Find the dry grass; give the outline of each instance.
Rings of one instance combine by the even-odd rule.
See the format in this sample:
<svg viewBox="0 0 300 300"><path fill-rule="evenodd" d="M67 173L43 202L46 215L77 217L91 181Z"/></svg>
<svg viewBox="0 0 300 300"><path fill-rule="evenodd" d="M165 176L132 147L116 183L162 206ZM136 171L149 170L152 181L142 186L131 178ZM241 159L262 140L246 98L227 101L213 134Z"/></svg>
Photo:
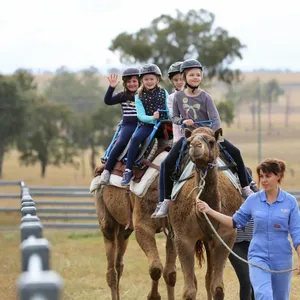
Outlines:
<svg viewBox="0 0 300 300"><path fill-rule="evenodd" d="M110 299L110 292L105 280L106 266L106 258L104 249L103 240L98 231L86 233L79 231L73 234L66 231L46 230L44 236L52 243L52 267L61 274L65 281L64 300L75 299L90 300L97 299L106 300ZM283 115L273 115L274 129L270 135L266 130L266 116L263 114L263 135L262 154L263 158L275 156L286 160L289 168L282 188L299 190L300 159L298 154L300 143L298 138L300 133L300 120L298 116L292 115L289 129L283 127ZM68 165L61 168L48 167L46 179L40 178L40 170L38 166L32 167L19 166L17 152L12 152L4 158L4 180L11 180L24 179L28 186L42 185L47 186L89 186L91 175L86 159L85 178L82 169L76 170ZM125 269L121 285L122 299L145 299L150 289L150 279L148 273L148 265L146 257L132 236L125 258ZM19 232L0 232L0 293L0 300L10 300L16 298L15 282L20 272L20 252L19 247L20 239ZM240 148L247 165L254 169L257 163L257 132L251 129L251 119L249 115L242 115L243 128L239 129L235 125L230 128L224 127L225 136ZM226 266L224 279L226 291L226 299L234 300L238 298L238 281L229 261ZM204 284L205 265L201 271L197 266L197 275L200 289L198 293L198 299L205 299ZM19 223L20 219L19 214L2 214L0 218L0 223L13 224ZM300 277L293 276L292 283L292 300L299 299L300 287ZM1 207L20 207L20 200L0 199ZM181 295L183 279L178 263L178 277L176 291L177 299L181 299ZM161 236L157 239L160 254L163 261L165 256L164 251L165 239ZM0 193L12 192L19 193L19 189L15 187L0 187ZM160 287L162 299L166 299L166 290L162 279ZM294 170L293 177L290 169Z"/></svg>
<svg viewBox="0 0 300 300"><path fill-rule="evenodd" d="M110 291L106 283L106 259L102 237L100 237L99 232L81 233L72 234L65 232L45 231L45 235L52 245L52 268L60 274L64 279L65 284L64 291L64 300L110 300ZM132 236L124 261L125 265L124 272L121 283L121 295L123 300L145 299L150 289L150 278L148 274L148 265L147 260L144 254L140 249L134 238ZM11 232L4 233L0 231L0 243L6 247L1 247L0 258L1 271L0 284L1 284L0 295L0 300L11 300L16 298L15 281L19 274L20 268L19 238L19 233ZM228 261L226 265L224 278L226 299L231 300L239 299L238 294L238 285L236 276L232 267ZM196 272L199 286L198 299L206 299L206 295L204 287L205 264L201 270L197 265ZM181 295L183 286L183 276L177 261L177 274L176 299L181 299ZM300 287L300 277L293 276L292 283L292 291L291 300L299 299ZM165 240L161 234L157 239L161 259L164 260L165 256L164 252ZM162 298L167 300L166 288L162 278L159 288ZM293 261L296 263L296 256Z"/></svg>

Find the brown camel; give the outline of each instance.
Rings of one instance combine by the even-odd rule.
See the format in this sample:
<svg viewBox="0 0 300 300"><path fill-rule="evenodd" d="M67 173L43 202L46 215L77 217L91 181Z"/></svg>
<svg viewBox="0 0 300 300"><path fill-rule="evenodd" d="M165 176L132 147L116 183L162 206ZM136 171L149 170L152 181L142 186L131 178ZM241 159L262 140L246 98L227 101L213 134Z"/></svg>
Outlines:
<svg viewBox="0 0 300 300"><path fill-rule="evenodd" d="M201 200L205 201L214 209L228 215L232 215L242 203L242 199L239 193L226 176L215 167L216 160L219 155L219 148L217 144L218 134L207 128L198 128L192 132L186 129L185 133L189 146L189 155L191 159L196 165L197 169L194 178L189 179L185 184L178 195L176 201L172 201L169 211L169 217L170 223L173 229L175 246L181 264L184 277L184 282L183 299L188 300L192 300L196 299L197 287L197 283L194 271L194 253L197 256L200 266L203 258L203 244L206 250L207 262L206 285L207 295L207 299L224 299L223 270L229 253L213 233L207 222L202 214L196 211L196 199L198 195ZM235 230L227 228L211 220L218 233L231 249L235 240L236 234ZM205 180L205 185L203 189L202 185Z"/></svg>
<svg viewBox="0 0 300 300"><path fill-rule="evenodd" d="M126 250L130 234L135 230L136 240L148 258L149 266L149 272L152 282L151 290L147 298L149 300L160 300L161 297L158 291L158 285L162 272L166 283L169 300L175 300L174 290L176 279L176 266L175 268L176 254L172 239L168 236L166 244L166 261L164 269L160 260L155 238L155 234L161 231L162 225L161 220L151 219L151 215L155 209L158 197L158 180L155 180L149 188L147 194L141 199L124 189L109 185L99 188L96 192L96 209L101 230L103 234L107 258L107 272L106 276L107 282L111 290L111 296L112 300L120 300L119 284L123 269L123 256Z"/></svg>

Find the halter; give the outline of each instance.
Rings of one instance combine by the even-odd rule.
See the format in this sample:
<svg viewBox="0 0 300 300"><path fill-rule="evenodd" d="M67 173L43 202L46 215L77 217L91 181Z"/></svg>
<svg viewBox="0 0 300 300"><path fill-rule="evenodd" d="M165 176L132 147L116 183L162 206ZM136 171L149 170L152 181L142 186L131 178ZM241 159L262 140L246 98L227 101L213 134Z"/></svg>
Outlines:
<svg viewBox="0 0 300 300"><path fill-rule="evenodd" d="M209 150L209 161L206 168L205 169L209 168L213 168L216 167L216 163L214 162L213 161L212 155L211 148L208 141L207 140L203 135L199 134L196 134L192 136L196 137L194 136L196 136L200 138L201 140L205 142Z"/></svg>

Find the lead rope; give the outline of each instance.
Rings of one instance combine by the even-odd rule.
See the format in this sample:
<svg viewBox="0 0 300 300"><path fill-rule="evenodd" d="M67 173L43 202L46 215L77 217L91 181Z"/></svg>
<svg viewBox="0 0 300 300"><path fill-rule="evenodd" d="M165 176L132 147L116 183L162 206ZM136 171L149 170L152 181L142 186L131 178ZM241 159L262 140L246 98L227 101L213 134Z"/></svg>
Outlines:
<svg viewBox="0 0 300 300"><path fill-rule="evenodd" d="M202 212L204 216L214 233L217 237L219 240L228 251L237 258L245 263L246 263L253 266L270 273L274 273L278 274L291 272L297 270L297 268L290 269L284 270L273 270L267 269L263 267L244 259L235 253L224 241L215 229L213 225L205 212ZM200 180L199 184L197 188L199 188L199 192L197 195L196 199L196 203L199 198L204 188L205 184L205 179L207 172L205 172L203 176L203 177L200 178ZM193 188L192 192L194 190Z"/></svg>

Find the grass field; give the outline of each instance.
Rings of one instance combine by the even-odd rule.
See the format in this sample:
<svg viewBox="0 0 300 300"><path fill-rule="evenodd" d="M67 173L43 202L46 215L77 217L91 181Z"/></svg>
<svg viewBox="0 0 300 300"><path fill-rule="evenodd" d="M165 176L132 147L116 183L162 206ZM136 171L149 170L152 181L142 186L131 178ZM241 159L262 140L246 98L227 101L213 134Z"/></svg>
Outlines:
<svg viewBox="0 0 300 300"><path fill-rule="evenodd" d="M58 272L64 279L64 300L110 300L110 291L106 283L106 258L104 250L103 240L98 232L81 233L81 232L74 233L50 231L43 233L52 244L52 268ZM132 236L127 252L124 258L125 267L121 283L121 295L123 300L134 300L145 299L150 289L150 278L148 274L148 268L147 259ZM0 296L0 300L11 300L16 298L15 289L15 280L18 276L20 270L19 233L13 232L0 232L0 244L6 247L1 246L0 257L0 285L1 283ZM225 284L225 299L230 300L238 300L238 282L236 276L232 267L228 261L225 268L224 282ZM197 299L206 299L206 295L204 287L204 279L206 267L205 264L201 270L196 265L196 271L199 289ZM300 291L300 276L293 276L292 283L291 300L298 300ZM177 274L176 299L181 299L183 283L183 279L179 264L177 261ZM157 239L160 255L163 261L165 256L164 252L165 240L163 236L159 235ZM163 278L161 279L159 289L162 299L167 299L166 289ZM296 263L296 257L294 257L294 263Z"/></svg>
<svg viewBox="0 0 300 300"><path fill-rule="evenodd" d="M87 233L83 231L72 232L57 230L46 230L43 235L52 243L52 268L61 274L65 281L64 300L90 300L97 299L106 300L110 299L110 293L106 283L105 275L106 271L106 259L104 249L103 240L98 231L91 231ZM291 115L290 128L284 129L283 115L273 115L274 127L271 134L267 134L266 127L267 116L263 114L262 157L278 157L283 159L287 162L288 168L283 186L284 189L299 190L300 168L299 146L300 126L300 118L296 115ZM82 169L76 170L68 165L61 168L48 167L46 178L39 178L40 170L38 166L32 167L18 166L18 153L14 151L5 156L4 165L4 180L15 180L24 179L28 186L42 185L47 186L88 186L91 179L91 171L86 167L84 178ZM125 258L125 269L121 285L122 299L145 299L150 287L147 259L132 236ZM20 272L20 239L19 232L3 231L0 234L0 300L11 300L16 298L15 282ZM243 126L240 130L233 125L231 129L224 127L225 136L240 148L246 163L254 170L257 163L257 132L251 129L251 119L249 115L242 115ZM238 299L238 281L229 261L226 266L224 279L226 299L231 300ZM206 299L204 287L204 266L202 270L197 267L197 274L199 285L198 299ZM292 292L291 300L299 300L300 288L300 277L293 276L292 283ZM7 222L20 223L20 214L0 215L0 226ZM0 207L20 207L19 200L0 199ZM181 299L182 283L182 274L178 263L178 277L176 291L177 299ZM164 259L164 247L165 241L163 236L158 236L158 244L161 258ZM12 187L8 188L0 187L0 193L13 192L20 192L17 188ZM166 292L163 280L161 280L160 287L162 299L166 299ZM86 166L88 161L86 156Z"/></svg>

